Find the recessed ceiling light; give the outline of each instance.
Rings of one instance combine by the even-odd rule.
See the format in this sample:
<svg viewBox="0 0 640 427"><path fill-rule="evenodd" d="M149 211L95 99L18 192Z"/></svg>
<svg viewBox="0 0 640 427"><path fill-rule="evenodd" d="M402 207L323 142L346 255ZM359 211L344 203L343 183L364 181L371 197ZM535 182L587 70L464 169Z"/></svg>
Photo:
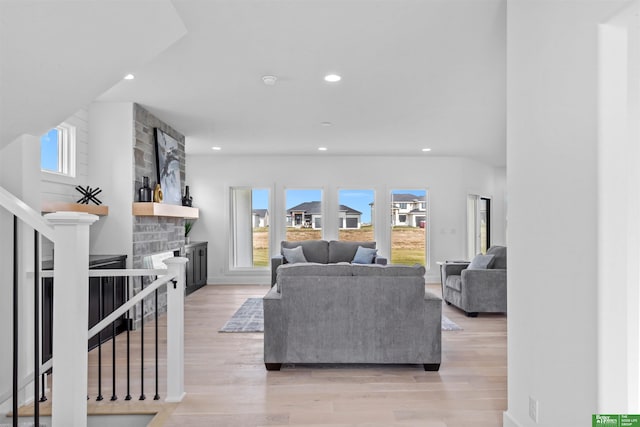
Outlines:
<svg viewBox="0 0 640 427"><path fill-rule="evenodd" d="M135 79L135 76L132 74L128 74L123 78L126 80L131 80Z"/></svg>
<svg viewBox="0 0 640 427"><path fill-rule="evenodd" d="M325 122L321 122L321 125L327 127L328 127L332 126L332 122L326 121Z"/></svg>
<svg viewBox="0 0 640 427"><path fill-rule="evenodd" d="M422 149L423 152L427 152L431 151L431 148L422 148Z"/></svg>
<svg viewBox="0 0 640 427"><path fill-rule="evenodd" d="M265 85L272 86L276 84L277 78L276 76L270 75L266 75L262 77L263 82Z"/></svg>
<svg viewBox="0 0 640 427"><path fill-rule="evenodd" d="M341 80L341 76L336 74L329 74L324 77L325 82L326 81L332 83L338 82Z"/></svg>
<svg viewBox="0 0 640 427"><path fill-rule="evenodd" d="M220 151L222 148L218 146L214 146L213 145L212 150L216 151Z"/></svg>
<svg viewBox="0 0 640 427"><path fill-rule="evenodd" d="M328 150L327 147L318 147L318 151L326 151Z"/></svg>

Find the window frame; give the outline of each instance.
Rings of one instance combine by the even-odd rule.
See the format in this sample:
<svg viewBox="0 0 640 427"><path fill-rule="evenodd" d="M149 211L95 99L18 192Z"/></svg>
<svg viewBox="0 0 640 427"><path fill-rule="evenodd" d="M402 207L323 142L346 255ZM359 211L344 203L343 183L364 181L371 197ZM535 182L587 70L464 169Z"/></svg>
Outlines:
<svg viewBox="0 0 640 427"><path fill-rule="evenodd" d="M236 204L234 200L235 196L235 191L250 190L252 199L254 190L266 190L268 194L267 198L268 202L266 208L269 215L269 221L267 241L268 242L267 257L269 260L273 242L272 229L271 225L272 217L272 188L265 186L238 185L238 186L228 186L229 214L229 253L228 272L236 271L249 272L259 272L271 269L270 265L260 266L255 265L254 251L251 252L252 266L242 266L238 265L237 251L239 250L239 244L237 238L237 231ZM253 200L251 203L251 216L253 212ZM251 237L253 241L255 231L252 230ZM253 217L251 221L253 229Z"/></svg>
<svg viewBox="0 0 640 427"><path fill-rule="evenodd" d="M44 180L49 181L67 183L76 183L77 179L77 152L76 127L64 122L53 128L58 131L58 170L56 171L42 168L42 160L40 165L41 175ZM41 153L42 156L42 148Z"/></svg>

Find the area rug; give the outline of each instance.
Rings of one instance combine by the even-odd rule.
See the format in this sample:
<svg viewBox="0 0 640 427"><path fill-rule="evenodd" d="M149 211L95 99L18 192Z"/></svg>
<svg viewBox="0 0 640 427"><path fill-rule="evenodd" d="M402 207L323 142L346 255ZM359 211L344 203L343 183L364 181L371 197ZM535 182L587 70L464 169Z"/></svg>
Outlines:
<svg viewBox="0 0 640 427"><path fill-rule="evenodd" d="M225 325L221 328L219 332L228 332L232 333L243 332L264 332L263 311L262 298L248 298ZM442 331L459 331L463 329L444 315L442 317Z"/></svg>

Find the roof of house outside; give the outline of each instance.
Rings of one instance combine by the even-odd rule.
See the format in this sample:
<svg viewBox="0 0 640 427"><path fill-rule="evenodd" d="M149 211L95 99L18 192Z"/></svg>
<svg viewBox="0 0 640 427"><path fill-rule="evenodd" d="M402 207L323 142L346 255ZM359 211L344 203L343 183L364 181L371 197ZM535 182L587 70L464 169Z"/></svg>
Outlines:
<svg viewBox="0 0 640 427"><path fill-rule="evenodd" d="M392 193L392 202L408 202L421 201L425 201L425 197L423 196L418 196L408 193L404 193L396 194Z"/></svg>
<svg viewBox="0 0 640 427"><path fill-rule="evenodd" d="M304 212L308 214L321 214L321 201L312 201L310 202L305 202L291 208L287 210L287 214L289 214L293 211L300 212L300 211ZM345 205L340 204L339 211L344 211L348 213L361 214L361 212Z"/></svg>
<svg viewBox="0 0 640 427"><path fill-rule="evenodd" d="M268 210L266 209L253 209L252 212L257 215L261 217L265 217L267 213L268 215Z"/></svg>

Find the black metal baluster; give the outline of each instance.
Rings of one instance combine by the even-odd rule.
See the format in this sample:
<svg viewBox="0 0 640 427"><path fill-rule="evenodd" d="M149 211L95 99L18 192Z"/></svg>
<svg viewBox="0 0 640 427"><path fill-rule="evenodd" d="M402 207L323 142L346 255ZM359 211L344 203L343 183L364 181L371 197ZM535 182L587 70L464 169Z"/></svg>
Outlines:
<svg viewBox="0 0 640 427"><path fill-rule="evenodd" d="M127 358L126 356L127 362L127 394L124 400L131 400L132 398L130 391L130 331L132 324L132 320L128 314L127 318L126 331L126 350ZM126 295L125 297L128 303L129 297L129 275L126 278Z"/></svg>
<svg viewBox="0 0 640 427"><path fill-rule="evenodd" d="M159 375L158 366L158 291L157 289L154 291L155 295L155 393L154 400L160 400L159 392L159 388L158 379Z"/></svg>
<svg viewBox="0 0 640 427"><path fill-rule="evenodd" d="M12 418L14 427L18 427L18 347L19 343L18 336L18 280L19 280L18 273L18 220L14 214L13 221L13 349L12 353L13 359L12 363L13 367L12 391L13 395L12 404L13 417Z"/></svg>
<svg viewBox="0 0 640 427"><path fill-rule="evenodd" d="M98 395L95 401L101 401L104 399L102 393L102 362L101 333L101 329L98 333ZM103 277L100 277L99 282L99 318L98 323L102 320L104 315L103 308Z"/></svg>
<svg viewBox="0 0 640 427"><path fill-rule="evenodd" d="M43 373L40 375L41 379L41 396L39 400L40 402L44 402L48 400L47 399L45 392L46 392L46 373Z"/></svg>
<svg viewBox="0 0 640 427"><path fill-rule="evenodd" d="M112 395L110 400L113 401L117 400L116 389L116 329L115 325L117 320L112 321L112 385ZM112 313L116 308L116 288L117 278L111 278L112 284Z"/></svg>
<svg viewBox="0 0 640 427"><path fill-rule="evenodd" d="M145 400L146 398L144 391L144 298L140 301L141 307L141 320L140 324L141 334L140 332L141 340L141 394L138 400ZM145 278L141 277L141 291L144 290L144 279Z"/></svg>
<svg viewBox="0 0 640 427"><path fill-rule="evenodd" d="M38 396L39 394L39 383L38 378L40 371L40 327L39 329L40 317L39 297L40 289L40 277L39 273L40 269L40 258L39 254L40 246L39 234L37 230L34 230L34 426L39 427L40 423L40 412Z"/></svg>

